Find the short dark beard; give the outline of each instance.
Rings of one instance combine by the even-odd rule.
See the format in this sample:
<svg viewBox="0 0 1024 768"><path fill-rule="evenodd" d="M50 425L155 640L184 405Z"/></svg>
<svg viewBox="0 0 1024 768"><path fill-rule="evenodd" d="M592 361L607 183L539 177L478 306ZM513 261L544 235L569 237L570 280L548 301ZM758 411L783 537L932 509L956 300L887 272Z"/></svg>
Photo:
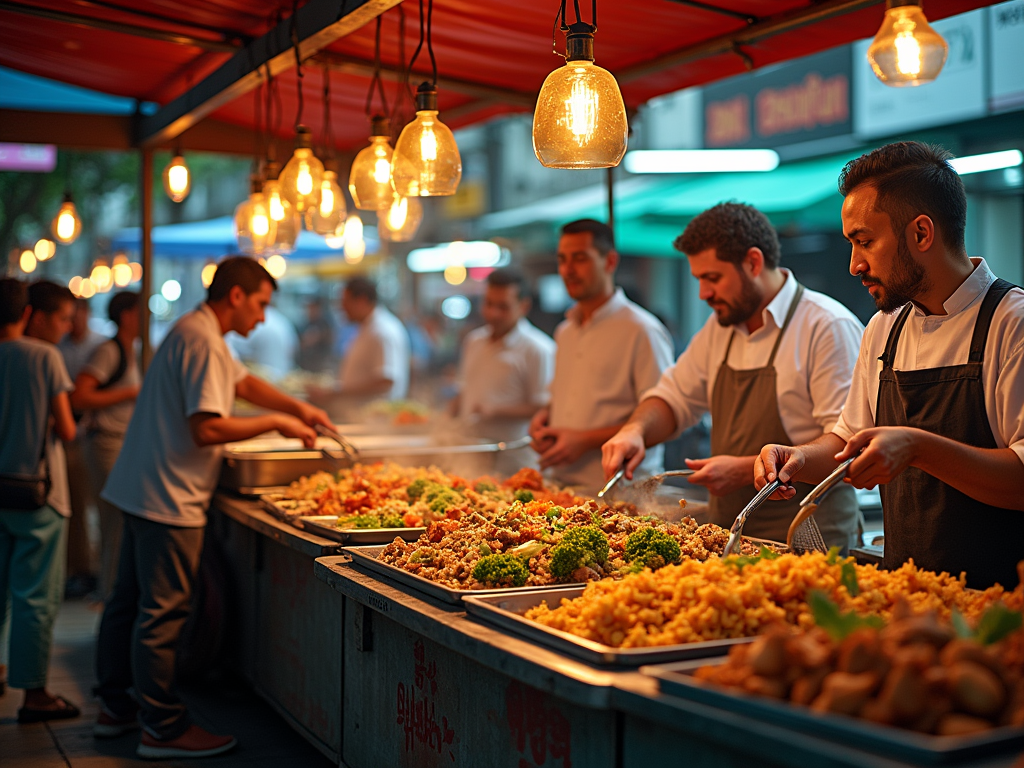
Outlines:
<svg viewBox="0 0 1024 768"><path fill-rule="evenodd" d="M869 279L869 283L880 285L883 290L875 300L876 307L881 313L890 314L912 301L914 297L928 290L931 284L924 269L912 257L908 246L903 238L897 238L897 253L892 266L891 274L885 283L879 280Z"/></svg>
<svg viewBox="0 0 1024 768"><path fill-rule="evenodd" d="M735 304L726 304L726 314L720 316L716 311L716 317L720 325L724 327L736 325L747 322L759 308L762 298L753 281L748 279L745 275L741 275L742 287L741 293Z"/></svg>

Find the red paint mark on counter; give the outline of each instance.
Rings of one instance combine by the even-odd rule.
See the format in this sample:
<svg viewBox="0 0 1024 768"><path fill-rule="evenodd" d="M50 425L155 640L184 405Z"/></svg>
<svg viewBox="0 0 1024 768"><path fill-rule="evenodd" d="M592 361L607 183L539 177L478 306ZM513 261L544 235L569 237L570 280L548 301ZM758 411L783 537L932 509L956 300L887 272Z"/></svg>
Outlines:
<svg viewBox="0 0 1024 768"><path fill-rule="evenodd" d="M538 768L545 765L549 756L555 761L561 760L562 768L571 768L571 730L570 723L557 707L548 705L548 698L538 690L513 682L506 688L506 718L515 748L524 757L520 759L519 768Z"/></svg>
<svg viewBox="0 0 1024 768"><path fill-rule="evenodd" d="M414 683L408 686L400 681L397 688L397 723L402 726L405 734L405 752L413 752L420 748L425 748L440 755L447 747L449 756L454 763L455 755L451 749L456 737L447 717L438 711L433 698L438 691L438 669L435 661L427 659L423 642L419 640L414 643Z"/></svg>

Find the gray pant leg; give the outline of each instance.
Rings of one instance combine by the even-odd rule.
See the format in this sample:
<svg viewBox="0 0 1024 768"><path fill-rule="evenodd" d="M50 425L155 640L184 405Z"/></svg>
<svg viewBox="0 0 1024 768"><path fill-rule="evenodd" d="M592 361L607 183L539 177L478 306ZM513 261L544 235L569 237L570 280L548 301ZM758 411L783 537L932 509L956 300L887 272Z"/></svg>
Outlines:
<svg viewBox="0 0 1024 768"><path fill-rule="evenodd" d="M99 496L118 456L124 439L118 436L98 433L88 437L86 455L93 486L97 492L97 505L100 527L100 569L99 589L104 601L111 595L118 569L118 561L122 532L122 512Z"/></svg>

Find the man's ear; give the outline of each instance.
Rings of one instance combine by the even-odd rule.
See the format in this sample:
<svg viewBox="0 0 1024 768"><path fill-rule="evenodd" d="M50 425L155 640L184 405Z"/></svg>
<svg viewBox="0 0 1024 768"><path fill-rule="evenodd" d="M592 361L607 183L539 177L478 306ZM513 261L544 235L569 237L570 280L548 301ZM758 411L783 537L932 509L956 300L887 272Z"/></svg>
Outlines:
<svg viewBox="0 0 1024 768"><path fill-rule="evenodd" d="M928 215L921 214L910 222L906 230L907 243L910 248L919 252L926 252L932 248L937 238L937 234L934 222Z"/></svg>
<svg viewBox="0 0 1024 768"><path fill-rule="evenodd" d="M605 257L606 261L606 272L612 273L616 270L620 260L620 257L616 250L613 249L608 252Z"/></svg>
<svg viewBox="0 0 1024 768"><path fill-rule="evenodd" d="M247 295L240 285L233 285L228 293L229 304L232 308L236 308L242 305Z"/></svg>
<svg viewBox="0 0 1024 768"><path fill-rule="evenodd" d="M753 277L757 277L763 272L765 265L765 261L763 253L759 247L752 247L748 249L743 262L744 269Z"/></svg>

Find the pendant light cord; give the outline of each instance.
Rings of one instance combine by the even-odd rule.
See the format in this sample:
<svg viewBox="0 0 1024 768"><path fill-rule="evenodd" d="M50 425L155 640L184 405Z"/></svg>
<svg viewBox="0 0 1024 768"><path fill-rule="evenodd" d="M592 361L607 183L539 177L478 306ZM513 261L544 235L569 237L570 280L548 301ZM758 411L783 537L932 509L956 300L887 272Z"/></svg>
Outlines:
<svg viewBox="0 0 1024 768"><path fill-rule="evenodd" d="M322 135L323 147L323 154L325 159L333 159L335 155L335 149L331 117L330 98L330 68L326 64L323 69L323 131Z"/></svg>
<svg viewBox="0 0 1024 768"><path fill-rule="evenodd" d="M437 66L432 44L432 20L433 0L419 0L419 11L420 33L419 42L410 62L409 67L410 74L426 39L428 54L431 60L432 74L432 84L436 89L437 79ZM426 4L426 17L424 14ZM562 0L564 8L565 0Z"/></svg>
<svg viewBox="0 0 1024 768"><path fill-rule="evenodd" d="M386 115L389 113L389 109L386 95L380 75L381 67L381 38L382 16L378 16L376 20L375 48L374 71L366 101L365 113L368 118L373 117L372 108L372 102L375 89L379 92L382 109L382 114Z"/></svg>
<svg viewBox="0 0 1024 768"><path fill-rule="evenodd" d="M566 20L566 8L567 0L561 0L555 23L562 32L568 32L570 28ZM592 11L591 32L597 32L597 0L592 0ZM574 11L577 25L584 23L582 19L579 0L573 0ZM553 44L555 35L553 30ZM560 17L560 24L558 23Z"/></svg>
<svg viewBox="0 0 1024 768"><path fill-rule="evenodd" d="M405 120L401 120L403 101L400 95L405 94L406 98L411 98L409 86L410 68L405 64L406 38L406 18L404 5L398 5L399 21L398 52L398 59L401 70L395 101L391 115L390 123L393 140L397 139L397 132L399 124L404 124Z"/></svg>
<svg viewBox="0 0 1024 768"><path fill-rule="evenodd" d="M296 132L302 121L302 116L304 107L303 86L303 81L304 75L300 53L297 22L298 8L298 0L293 0L293 13L291 19L291 39L293 44L296 64L298 109L295 124Z"/></svg>

